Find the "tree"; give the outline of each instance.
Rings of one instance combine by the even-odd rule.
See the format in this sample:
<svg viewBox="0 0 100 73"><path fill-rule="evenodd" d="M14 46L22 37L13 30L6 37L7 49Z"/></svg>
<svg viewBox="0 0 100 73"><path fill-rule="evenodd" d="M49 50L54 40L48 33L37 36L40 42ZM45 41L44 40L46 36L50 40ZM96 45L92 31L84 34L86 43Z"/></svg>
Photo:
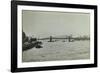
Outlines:
<svg viewBox="0 0 100 73"><path fill-rule="evenodd" d="M28 37L26 36L25 32L22 32L22 43L24 43L28 41Z"/></svg>

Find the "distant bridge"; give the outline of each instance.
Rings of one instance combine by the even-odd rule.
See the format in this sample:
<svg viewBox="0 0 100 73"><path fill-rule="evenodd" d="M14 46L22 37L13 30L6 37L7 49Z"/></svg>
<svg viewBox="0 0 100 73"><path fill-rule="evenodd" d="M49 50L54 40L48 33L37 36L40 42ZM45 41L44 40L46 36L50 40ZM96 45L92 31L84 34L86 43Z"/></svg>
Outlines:
<svg viewBox="0 0 100 73"><path fill-rule="evenodd" d="M49 42L53 42L55 40L59 39L63 39L69 42L73 42L75 40L90 40L90 38L85 38L87 37L83 38L85 37L74 37L70 36L62 37L54 37L51 36L46 38L41 38L37 40L49 40Z"/></svg>
<svg viewBox="0 0 100 73"><path fill-rule="evenodd" d="M54 37L51 36L46 38L41 38L37 40L49 40L49 42L52 42L57 39L64 39L69 41L70 42L71 42L75 39L71 37L73 36L68 36L65 38L60 38L62 37L58 38L60 37Z"/></svg>

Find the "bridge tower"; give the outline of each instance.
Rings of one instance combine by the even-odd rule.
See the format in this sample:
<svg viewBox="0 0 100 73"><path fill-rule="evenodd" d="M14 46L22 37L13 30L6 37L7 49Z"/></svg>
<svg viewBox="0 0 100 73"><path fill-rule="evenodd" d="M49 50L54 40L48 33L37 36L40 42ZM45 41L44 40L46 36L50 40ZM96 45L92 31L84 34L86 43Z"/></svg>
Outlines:
<svg viewBox="0 0 100 73"><path fill-rule="evenodd" d="M52 42L52 36L50 36L50 42Z"/></svg>

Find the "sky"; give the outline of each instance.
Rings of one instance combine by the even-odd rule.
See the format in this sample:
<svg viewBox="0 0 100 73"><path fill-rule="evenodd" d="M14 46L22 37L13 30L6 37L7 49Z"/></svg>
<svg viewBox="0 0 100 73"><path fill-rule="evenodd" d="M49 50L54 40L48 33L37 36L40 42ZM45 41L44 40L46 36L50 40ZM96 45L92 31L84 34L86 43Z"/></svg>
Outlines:
<svg viewBox="0 0 100 73"><path fill-rule="evenodd" d="M82 35L89 35L90 31L90 14L88 13L83 13L67 12L55 12L51 11L53 12L47 11L41 11L27 10L23 10L22 13L22 26L23 30L26 34L27 36L42 37L42 38L50 36L56 36L65 35L69 35L71 34L76 36L79 35L77 36Z"/></svg>

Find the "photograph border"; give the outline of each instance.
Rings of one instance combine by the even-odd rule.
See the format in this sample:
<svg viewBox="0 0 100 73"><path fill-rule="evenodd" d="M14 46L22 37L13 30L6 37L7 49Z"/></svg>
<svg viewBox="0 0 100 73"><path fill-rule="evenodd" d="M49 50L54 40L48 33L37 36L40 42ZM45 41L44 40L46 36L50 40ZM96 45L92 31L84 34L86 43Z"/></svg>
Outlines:
<svg viewBox="0 0 100 73"><path fill-rule="evenodd" d="M42 2L25 1L11 1L11 72L19 72L32 71L36 71L51 70L66 69L82 68L97 67L97 6L95 5L87 5L75 4L71 4L57 3ZM17 17L18 13L17 12L18 5L22 5L33 6L38 6L53 7L67 8L71 8L84 9L93 9L94 11L94 64L87 64L73 65L67 65L53 66L38 67L32 67L22 68L18 68L17 57L17 49L18 51L17 47L18 49L17 45L18 47L17 40L18 40L17 37L18 34L17 33L18 24Z"/></svg>

